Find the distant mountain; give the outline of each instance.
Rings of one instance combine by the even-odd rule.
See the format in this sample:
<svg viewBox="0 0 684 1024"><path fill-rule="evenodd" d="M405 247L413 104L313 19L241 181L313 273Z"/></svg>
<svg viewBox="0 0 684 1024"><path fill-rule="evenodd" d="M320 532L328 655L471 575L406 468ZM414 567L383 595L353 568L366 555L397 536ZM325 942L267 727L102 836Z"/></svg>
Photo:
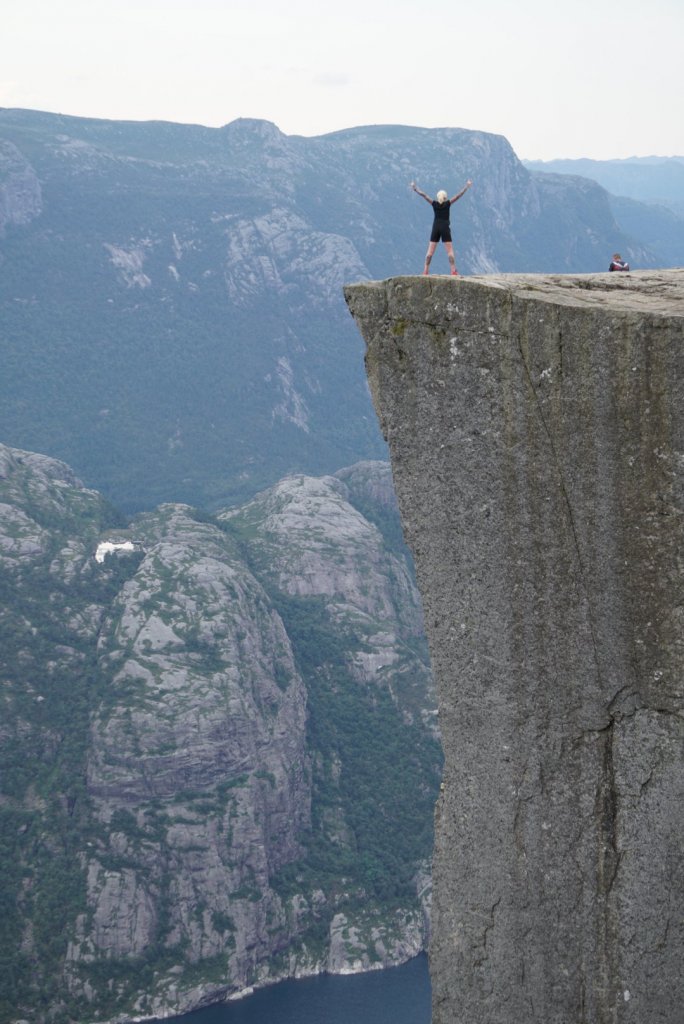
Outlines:
<svg viewBox="0 0 684 1024"><path fill-rule="evenodd" d="M433 810L442 765L420 605L401 537L388 464L364 463L324 478L289 477L244 506L207 517L185 505L167 504L126 523L96 492L84 488L64 463L0 445L0 677L3 698L0 737L0 1023L27 1019L38 1024L169 1016L258 984L297 974L350 971L401 962L426 947Z"/></svg>
<svg viewBox="0 0 684 1024"><path fill-rule="evenodd" d="M547 161L522 161L529 170L584 176L599 183L611 194L667 207L680 215L684 215L684 156L662 157L652 157L609 160L575 159L558 159Z"/></svg>
<svg viewBox="0 0 684 1024"><path fill-rule="evenodd" d="M639 238L647 247L663 255L663 266L668 267L684 266L684 202L680 204L681 215L676 212L674 203L669 206L640 202L625 196L610 196L610 206L616 220L627 235Z"/></svg>
<svg viewBox="0 0 684 1024"><path fill-rule="evenodd" d="M244 501L290 472L322 474L362 459L384 457L385 450L370 403L362 364L363 346L341 298L343 282L421 272L432 211L407 186L413 177L427 190L457 189L469 175L476 184L453 211L459 268L466 273L497 271L596 271L617 248L638 267L660 265L666 256L619 228L605 190L583 179L530 174L502 137L474 131L383 126L352 129L312 139L286 136L268 122L241 119L219 129L174 124L99 121L5 108L0 113L0 438L12 445L65 459L87 482L128 512L175 500L211 508ZM433 262L436 273L449 269L441 251Z"/></svg>

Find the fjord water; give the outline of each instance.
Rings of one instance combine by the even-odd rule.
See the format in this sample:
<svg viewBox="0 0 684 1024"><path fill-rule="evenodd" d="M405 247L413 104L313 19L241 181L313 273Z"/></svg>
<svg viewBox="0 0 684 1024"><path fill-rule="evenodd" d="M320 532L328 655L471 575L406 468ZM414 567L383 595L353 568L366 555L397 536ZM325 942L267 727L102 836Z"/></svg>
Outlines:
<svg viewBox="0 0 684 1024"><path fill-rule="evenodd" d="M429 1024L431 993L427 957L422 955L399 967L342 977L327 975L294 981L286 981L259 991L247 998L192 1012L174 1020L173 1024Z"/></svg>

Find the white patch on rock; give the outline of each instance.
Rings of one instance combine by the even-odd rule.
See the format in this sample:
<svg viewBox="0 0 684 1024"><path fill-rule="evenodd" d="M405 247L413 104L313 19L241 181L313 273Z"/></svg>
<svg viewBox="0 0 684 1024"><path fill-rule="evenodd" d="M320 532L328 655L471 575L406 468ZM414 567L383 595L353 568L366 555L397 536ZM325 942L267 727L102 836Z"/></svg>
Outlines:
<svg viewBox="0 0 684 1024"><path fill-rule="evenodd" d="M143 245L135 246L127 250L104 242L105 249L109 252L111 261L128 287L137 287L144 289L151 285L151 279L142 271L145 257L145 249Z"/></svg>
<svg viewBox="0 0 684 1024"><path fill-rule="evenodd" d="M499 265L487 254L483 245L479 246L471 246L467 251L467 259L471 267L471 272L475 274L495 274L500 272Z"/></svg>
<svg viewBox="0 0 684 1024"><path fill-rule="evenodd" d="M120 542L107 541L99 543L95 553L95 558L98 563L103 563L107 555L119 551L128 551L132 552L134 549L134 544L130 541Z"/></svg>
<svg viewBox="0 0 684 1024"><path fill-rule="evenodd" d="M283 395L283 400L274 407L272 413L273 419L278 419L292 423L305 432L309 434L309 416L307 407L304 400L294 387L294 373L287 357L281 357L278 361L276 373Z"/></svg>

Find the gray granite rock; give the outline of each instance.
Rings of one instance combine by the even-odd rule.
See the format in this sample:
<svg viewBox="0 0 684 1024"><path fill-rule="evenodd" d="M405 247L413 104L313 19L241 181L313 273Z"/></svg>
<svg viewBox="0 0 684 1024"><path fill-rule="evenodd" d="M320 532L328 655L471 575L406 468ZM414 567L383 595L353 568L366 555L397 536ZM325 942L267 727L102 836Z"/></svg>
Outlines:
<svg viewBox="0 0 684 1024"><path fill-rule="evenodd" d="M392 469L407 539L415 557L438 693L445 762L443 791L437 806L431 962L435 1024L616 1024L677 1024L684 1004L684 852L682 561L684 534L684 270L568 277L399 278L349 287L346 299L367 343L366 365L373 398L391 453Z"/></svg>
<svg viewBox="0 0 684 1024"><path fill-rule="evenodd" d="M40 183L34 169L15 145L3 139L0 143L0 237L4 234L6 225L24 225L28 223L42 212L42 196Z"/></svg>
<svg viewBox="0 0 684 1024"><path fill-rule="evenodd" d="M434 703L418 593L403 552L383 536L398 528L387 464L365 463L325 478L292 477L215 519L182 504L165 504L127 524L60 461L0 445L0 818L3 893L18 912L7 920L0 950L12 973L30 963L21 983L10 986L12 1020L27 1011L37 1024L56 1019L68 1000L72 1019L117 1021L169 1017L288 976L372 969L401 962L421 951L427 942L430 893L427 836L409 862L409 882L398 899L360 888L360 876L342 876L306 857L313 833L329 859L346 846L350 865L359 851L353 801L339 783L361 749L346 738L318 742L309 721L329 713L320 695L313 713L310 687L320 680L300 670L303 642L329 644L323 673L336 670L336 685L347 686L346 712L363 724L366 711L379 702L386 712L374 720L383 734L419 744L426 766L413 748L415 792L396 786L401 803L419 802L420 813L406 820L428 825L431 797L439 778ZM384 762L398 776L391 755L369 730L364 749L375 794L394 793L381 777ZM302 619L281 617L298 597ZM378 813L394 818L379 796Z"/></svg>

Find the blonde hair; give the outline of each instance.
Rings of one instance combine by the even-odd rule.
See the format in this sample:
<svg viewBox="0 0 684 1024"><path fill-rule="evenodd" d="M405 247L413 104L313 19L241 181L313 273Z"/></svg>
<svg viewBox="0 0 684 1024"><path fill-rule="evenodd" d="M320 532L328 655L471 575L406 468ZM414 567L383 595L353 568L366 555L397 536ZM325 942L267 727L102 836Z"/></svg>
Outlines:
<svg viewBox="0 0 684 1024"><path fill-rule="evenodd" d="M441 190L437 192L436 198L438 202L442 203L446 201L448 197L447 191Z"/></svg>

